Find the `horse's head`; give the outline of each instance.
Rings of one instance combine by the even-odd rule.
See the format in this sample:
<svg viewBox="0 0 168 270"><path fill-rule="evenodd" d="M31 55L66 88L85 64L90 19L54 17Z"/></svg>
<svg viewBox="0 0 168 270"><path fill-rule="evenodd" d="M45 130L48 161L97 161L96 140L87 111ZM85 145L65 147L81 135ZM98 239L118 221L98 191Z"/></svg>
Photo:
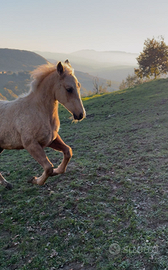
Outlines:
<svg viewBox="0 0 168 270"><path fill-rule="evenodd" d="M57 67L57 71L59 78L59 89L57 88L56 94L56 98L61 104L65 106L68 111L72 114L75 120L82 120L86 115L85 109L84 109L80 94L80 84L75 76L73 72L73 70L68 60L66 60L65 63L58 62Z"/></svg>

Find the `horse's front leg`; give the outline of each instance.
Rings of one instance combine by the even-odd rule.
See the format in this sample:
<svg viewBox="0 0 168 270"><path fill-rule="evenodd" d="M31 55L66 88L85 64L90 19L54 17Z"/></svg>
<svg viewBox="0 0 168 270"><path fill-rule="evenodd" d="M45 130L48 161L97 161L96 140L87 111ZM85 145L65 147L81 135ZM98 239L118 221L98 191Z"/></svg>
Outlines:
<svg viewBox="0 0 168 270"><path fill-rule="evenodd" d="M63 159L61 163L58 167L58 168L53 169L53 174L52 172L53 177L55 175L64 173L66 170L67 165L70 160L72 156L72 151L71 147L70 147L64 143L60 136L58 134L57 137L48 147L50 147L58 151L62 152L64 156L63 155Z"/></svg>
<svg viewBox="0 0 168 270"><path fill-rule="evenodd" d="M25 148L36 161L42 166L44 170L43 174L39 177L32 177L34 178L28 181L34 184L43 185L47 179L47 178L53 174L53 166L52 164L47 157L43 149L39 143L34 142L25 147Z"/></svg>

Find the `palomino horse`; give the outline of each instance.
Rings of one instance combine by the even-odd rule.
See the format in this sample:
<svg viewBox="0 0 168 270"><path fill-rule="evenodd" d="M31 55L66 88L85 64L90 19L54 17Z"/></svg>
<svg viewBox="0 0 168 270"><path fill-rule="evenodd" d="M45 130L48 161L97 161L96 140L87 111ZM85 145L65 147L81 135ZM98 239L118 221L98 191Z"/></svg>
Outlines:
<svg viewBox="0 0 168 270"><path fill-rule="evenodd" d="M32 81L30 90L28 94L20 97L13 101L0 101L0 154L5 149L26 149L35 160L43 167L44 171L40 177L34 177L30 182L39 185L43 185L49 176L53 176L64 173L68 163L72 155L72 149L67 145L66 145L58 134L60 125L58 113L58 102L65 106L68 111L72 114L75 120L82 120L85 116L85 112L80 95L80 84L74 74L71 65L67 59L64 63L59 62L56 66L51 64L41 66L32 72L33 81ZM62 162L57 168L53 168L53 164L48 159L44 151L44 147L50 147L56 150L63 152L63 158ZM0 173L0 184L11 190L12 185L4 179L4 178Z"/></svg>

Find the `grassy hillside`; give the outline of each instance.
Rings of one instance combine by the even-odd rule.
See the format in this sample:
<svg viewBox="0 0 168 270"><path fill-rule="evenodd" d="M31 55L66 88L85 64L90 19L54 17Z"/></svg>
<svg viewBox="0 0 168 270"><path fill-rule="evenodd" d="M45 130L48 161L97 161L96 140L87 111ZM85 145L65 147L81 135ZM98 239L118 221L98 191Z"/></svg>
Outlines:
<svg viewBox="0 0 168 270"><path fill-rule="evenodd" d="M7 270L17 269L21 270L38 269L52 270L56 269L115 270L125 269L134 270L150 269L155 270L167 269L168 261L168 145L168 79L163 79L144 84L138 87L84 100L84 105L87 112L87 119L74 125L69 118L69 114L64 108L60 107L60 114L61 124L60 135L73 149L74 155L68 167L66 174L48 179L44 187L33 186L27 183L27 179L42 172L41 168L29 155L26 151L4 151L0 157L2 174L15 186L11 192L0 188L0 269ZM47 154L51 161L58 165L62 157L60 153L47 149Z"/></svg>

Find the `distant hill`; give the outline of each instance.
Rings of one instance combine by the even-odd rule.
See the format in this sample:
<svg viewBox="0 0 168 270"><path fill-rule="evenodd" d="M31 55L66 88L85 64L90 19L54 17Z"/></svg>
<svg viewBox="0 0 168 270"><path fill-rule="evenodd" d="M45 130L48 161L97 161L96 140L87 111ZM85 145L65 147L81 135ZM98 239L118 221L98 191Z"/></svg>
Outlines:
<svg viewBox="0 0 168 270"><path fill-rule="evenodd" d="M124 66L122 65L131 66L137 65L136 57L137 59L138 55L139 54L134 53L130 53L119 51L105 51L85 50L80 50L82 51L78 51L71 53L67 54L65 53L60 53L44 52L37 51L35 52L41 55L47 59L53 59L57 60L60 59L63 61L68 58L70 58L69 60L77 63L84 64L91 64L91 66L94 66L99 63L108 66Z"/></svg>
<svg viewBox="0 0 168 270"><path fill-rule="evenodd" d="M34 69L39 65L46 64L48 61L43 57L33 52L17 50L9 49L0 49L0 99L6 99L11 100L17 98L17 96L28 91L29 88L27 86L30 82L30 71ZM88 95L93 93L94 87L94 83L95 79L96 79L100 87L106 87L107 85L107 80L102 78L98 78L85 72L76 71L75 67L75 73L82 86L81 89L81 93L83 96ZM118 90L119 83L115 82L111 82L111 86L106 89L111 92L111 91ZM62 59L58 58L58 62L59 60L65 61L66 58Z"/></svg>
<svg viewBox="0 0 168 270"><path fill-rule="evenodd" d="M39 65L45 64L49 62L43 57L33 52L23 50L7 49L0 49L0 99L6 99L11 100L17 98L18 96L19 95L28 91L28 89L27 85L30 81L30 75L29 71L31 71L37 67Z"/></svg>
<svg viewBox="0 0 168 270"><path fill-rule="evenodd" d="M23 50L7 49L0 49L0 71L11 71L15 72L22 71L29 71L33 70L36 66L40 65L45 64L48 62L45 58L33 52Z"/></svg>
<svg viewBox="0 0 168 270"><path fill-rule="evenodd" d="M29 90L28 84L30 83L30 74L27 70L22 72L14 73L13 72L9 72L5 73L6 72L0 72L0 99L3 99L12 100L18 97L20 94L25 93ZM81 84L81 94L82 96L86 96L92 94L94 89L94 83L95 79L97 79L98 85L104 87L106 87L107 83L107 80L99 78L95 78L95 77L83 72L75 71L75 74ZM107 91L111 92L117 90L118 90L118 84L114 82L113 81L111 87L107 87Z"/></svg>
<svg viewBox="0 0 168 270"><path fill-rule="evenodd" d="M92 93L94 89L94 85L95 79L100 87L106 87L108 83L108 80L98 77L90 75L90 74L78 71L75 71L75 74L81 84L81 93L83 96L86 95L92 94ZM114 81L110 81L111 85L110 87L107 87L107 91L110 92L118 90L119 86L119 83Z"/></svg>
<svg viewBox="0 0 168 270"><path fill-rule="evenodd" d="M136 58L137 58L139 54L116 51L103 51L103 52L91 50L83 50L75 52L68 54L59 53L43 52L36 52L41 55L51 62L54 62L59 60L64 61L68 58L74 68L79 71L89 73L90 75L100 77L109 80L120 82L128 76L128 74L133 74L134 70L137 66Z"/></svg>
<svg viewBox="0 0 168 270"><path fill-rule="evenodd" d="M29 89L28 85L30 82L30 74L28 71L24 71L22 72L15 73L11 72L0 72L0 99L4 99L11 100L16 98L20 95L27 92Z"/></svg>
<svg viewBox="0 0 168 270"><path fill-rule="evenodd" d="M136 57L138 57L138 54L133 53L129 53L121 51L104 51L86 50L83 50L79 51L71 53L71 55L76 57L80 57L98 62L103 63L110 63L110 66L120 66L118 65L124 66L122 65L131 66L136 65Z"/></svg>

